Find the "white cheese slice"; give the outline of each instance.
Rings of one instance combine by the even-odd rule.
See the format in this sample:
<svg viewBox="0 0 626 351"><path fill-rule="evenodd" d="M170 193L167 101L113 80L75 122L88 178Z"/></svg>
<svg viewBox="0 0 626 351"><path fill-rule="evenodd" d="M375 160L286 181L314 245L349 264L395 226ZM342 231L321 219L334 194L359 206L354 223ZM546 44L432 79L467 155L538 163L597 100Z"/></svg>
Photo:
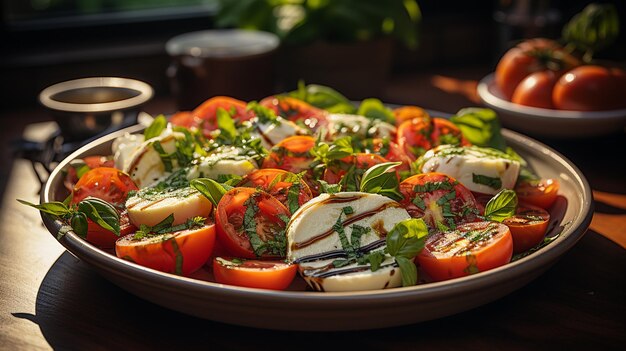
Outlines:
<svg viewBox="0 0 626 351"><path fill-rule="evenodd" d="M276 144L288 137L296 135L306 135L307 133L304 129L300 127L295 123L287 120L281 117L277 117L276 119L279 123L271 123L257 124L257 129L256 134L261 140L263 146L269 150Z"/></svg>
<svg viewBox="0 0 626 351"><path fill-rule="evenodd" d="M159 142L165 153L170 154L176 151L176 140L185 138L184 134L176 132L164 132L161 136L145 141L134 151L125 165L123 170L128 173L139 188L144 188L156 182L166 174L166 168L158 152L154 147L154 142ZM173 169L177 168L176 160L172 160Z"/></svg>
<svg viewBox="0 0 626 351"><path fill-rule="evenodd" d="M355 263L343 267L327 269L332 266L332 262L336 259L331 259L302 263L299 264L299 271L304 280L314 289L318 291L334 292L375 290L398 287L402 285L402 281L400 269L395 262L395 259L387 255L386 259L382 262L380 268L373 273L368 265L359 265Z"/></svg>
<svg viewBox="0 0 626 351"><path fill-rule="evenodd" d="M505 155L496 150L476 147L456 147L448 145L442 145L426 152L420 161L422 165L420 170L425 173L430 172L436 172L443 173L456 179L470 190L476 192L488 194L495 194L504 189L513 189L520 171L520 162L503 157Z"/></svg>
<svg viewBox="0 0 626 351"><path fill-rule="evenodd" d="M112 146L112 150L114 155L115 167L119 169L123 170L127 168L128 164L131 160L131 156L141 145L144 141L144 138L142 134L133 134L127 133L122 136L114 140Z"/></svg>
<svg viewBox="0 0 626 351"><path fill-rule="evenodd" d="M192 166L187 170L187 179L206 178L216 179L221 175L231 175L244 176L252 172L258 168L254 160L247 156L239 155L239 149L234 147L221 147L217 152L201 158Z"/></svg>
<svg viewBox="0 0 626 351"><path fill-rule="evenodd" d="M137 227L142 224L150 226L156 225L171 214L175 215L173 225L183 224L187 219L199 216L205 218L209 217L212 208L212 204L208 199L193 188L188 187L174 190L167 190L160 192L150 189L145 189L130 197L126 202L126 206L131 223Z"/></svg>
<svg viewBox="0 0 626 351"><path fill-rule="evenodd" d="M329 126L328 127L330 133L333 137L357 135L363 137L379 138L390 137L397 131L394 125L378 120L373 120L363 116L347 114L330 114L328 117Z"/></svg>

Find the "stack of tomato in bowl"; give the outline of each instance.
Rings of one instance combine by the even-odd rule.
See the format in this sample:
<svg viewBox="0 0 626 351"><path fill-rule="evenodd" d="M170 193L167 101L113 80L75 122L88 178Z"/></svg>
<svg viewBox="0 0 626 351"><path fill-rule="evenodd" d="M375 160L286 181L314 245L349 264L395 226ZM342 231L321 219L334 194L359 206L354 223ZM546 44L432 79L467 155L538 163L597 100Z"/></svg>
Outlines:
<svg viewBox="0 0 626 351"><path fill-rule="evenodd" d="M550 39L536 38L523 41L506 52L500 60L494 73L484 78L478 86L478 92L484 103L499 112L505 125L535 135L562 137L579 137L600 135L624 129L626 125L626 100L623 95L626 90L626 73L617 62L593 60L593 53L610 46L618 36L619 26L617 14L612 6L592 4L568 23L563 29L563 39L559 42Z"/></svg>

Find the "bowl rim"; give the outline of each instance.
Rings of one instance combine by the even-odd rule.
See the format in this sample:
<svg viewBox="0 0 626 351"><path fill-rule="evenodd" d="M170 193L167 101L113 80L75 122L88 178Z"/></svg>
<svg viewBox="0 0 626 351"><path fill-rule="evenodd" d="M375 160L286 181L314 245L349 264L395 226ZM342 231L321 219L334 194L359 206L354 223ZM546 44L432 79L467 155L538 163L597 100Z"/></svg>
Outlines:
<svg viewBox="0 0 626 351"><path fill-rule="evenodd" d="M578 120L576 121L589 119L596 120L614 120L626 119L626 109L620 109L600 111L584 111L562 110L549 109L526 106L514 103L503 98L497 94L499 91L494 93L495 85L495 73L490 73L479 81L477 88L477 92L482 101L490 107L525 116L530 118L545 119Z"/></svg>
<svg viewBox="0 0 626 351"><path fill-rule="evenodd" d="M40 92L39 97L39 102L47 108L58 111L81 113L98 113L129 109L129 108L136 107L146 102L152 98L154 94L154 89L148 84L142 81L130 78L116 77L89 77L60 82L47 87ZM94 88L99 87L121 88L133 90L140 93L137 95L126 99L109 102L88 104L73 103L63 102L52 99L54 95L64 91L88 88Z"/></svg>
<svg viewBox="0 0 626 351"><path fill-rule="evenodd" d="M373 302L380 303L406 301L415 301L415 299L436 299L446 295L452 295L466 289L473 290L487 287L498 281L507 281L549 265L571 248L585 233L591 221L593 210L593 204L590 186L583 174L572 162L553 149L533 139L503 128L502 132L506 139L533 149L558 163L574 176L573 182L583 190L580 196L581 206L576 216L555 241L538 252L497 268L465 277L445 281L407 287L380 290L347 292L275 291L225 285L156 271L119 258L88 243L70 231L59 240L71 253L88 262L129 279L140 280L145 284L176 289L184 294L203 297L210 292L212 298L249 298L253 296L256 301L279 303L286 306L304 302L322 307L336 307L347 308ZM139 125L135 125L102 137L82 147L67 157L54 169L44 187L40 197L40 202L48 202L56 199L51 199L53 180L57 178L70 161L83 155L96 146L108 142L128 132L133 133L141 131L144 127ZM63 224L59 221L42 214L43 221L51 234L55 237Z"/></svg>

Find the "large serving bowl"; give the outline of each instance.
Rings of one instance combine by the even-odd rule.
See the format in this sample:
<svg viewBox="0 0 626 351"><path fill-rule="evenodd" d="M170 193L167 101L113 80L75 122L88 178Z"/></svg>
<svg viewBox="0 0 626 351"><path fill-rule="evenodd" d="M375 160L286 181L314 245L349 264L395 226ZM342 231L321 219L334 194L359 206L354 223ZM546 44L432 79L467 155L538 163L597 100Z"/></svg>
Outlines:
<svg viewBox="0 0 626 351"><path fill-rule="evenodd" d="M495 84L494 74L490 74L479 82L477 89L478 94L485 105L495 110L505 126L531 135L558 138L581 138L594 137L622 131L626 128L626 109L602 111L572 111L548 109L525 106L511 102L505 99Z"/></svg>
<svg viewBox="0 0 626 351"><path fill-rule="evenodd" d="M559 178L561 185L560 196L551 212L554 219L548 235L561 234L555 241L533 254L499 268L458 279L403 288L360 292L329 293L306 291L274 291L231 286L159 272L118 258L89 244L71 231L59 240L71 253L89 264L103 276L131 293L160 305L188 314L221 322L263 328L290 330L352 330L396 326L443 317L479 306L501 297L523 286L544 272L574 245L583 235L590 223L592 214L592 197L590 187L580 171L560 154L540 143L514 132L503 130L507 143L518 151L541 176ZM103 137L78 150L61 163L51 175L41 194L41 201L45 202L63 199L66 195L63 185L63 169L73 159L95 154L110 154L112 141L126 132L138 132L142 127L136 126ZM44 223L55 237L62 223L44 216Z"/></svg>

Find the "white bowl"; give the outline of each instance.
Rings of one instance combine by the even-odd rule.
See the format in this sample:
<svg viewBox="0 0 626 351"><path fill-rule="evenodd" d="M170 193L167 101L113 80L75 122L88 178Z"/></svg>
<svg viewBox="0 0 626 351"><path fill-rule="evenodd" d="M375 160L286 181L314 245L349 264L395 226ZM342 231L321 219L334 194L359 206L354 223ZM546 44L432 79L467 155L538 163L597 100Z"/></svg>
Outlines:
<svg viewBox="0 0 626 351"><path fill-rule="evenodd" d="M560 138L582 138L599 136L622 131L626 128L626 109L599 111L580 111L558 110L530 107L510 102L505 99L495 84L494 74L492 73L483 78L479 83L477 89L478 94L485 105L497 112L504 126L519 131L536 136Z"/></svg>

